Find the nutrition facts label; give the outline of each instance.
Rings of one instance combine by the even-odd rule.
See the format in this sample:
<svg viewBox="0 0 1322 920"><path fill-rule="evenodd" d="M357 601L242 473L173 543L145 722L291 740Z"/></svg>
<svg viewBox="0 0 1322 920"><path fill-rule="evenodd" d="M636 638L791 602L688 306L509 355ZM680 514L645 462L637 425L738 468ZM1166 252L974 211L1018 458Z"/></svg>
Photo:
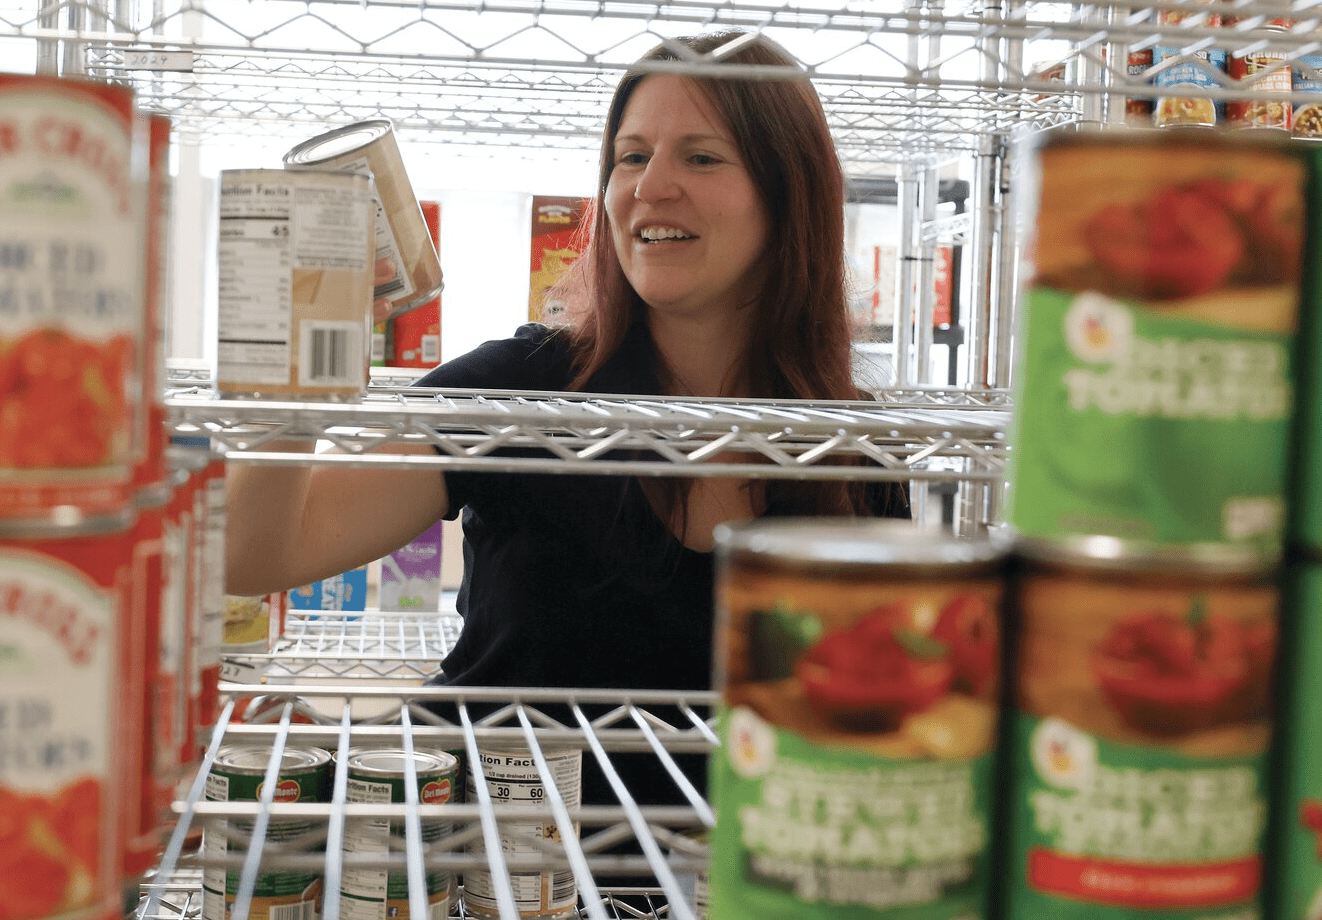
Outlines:
<svg viewBox="0 0 1322 920"><path fill-rule="evenodd" d="M220 198L218 270L219 275L218 362L226 370L223 376L258 384L283 384L289 380L291 371L292 283L294 262L291 244L294 212L294 189L291 183L270 186L259 182L238 182L223 186Z"/></svg>
<svg viewBox="0 0 1322 920"><path fill-rule="evenodd" d="M546 802L546 793L533 758L526 752L481 751L480 757L487 788L497 808L503 804L534 805ZM577 903L576 885L571 870L512 873L508 876L520 914L527 917L555 916L572 911ZM559 840L559 831L548 808L545 819L537 823L512 823L503 825L502 849L506 856L533 856L543 851L532 840ZM581 798L582 751L545 752L552 780L567 805L578 805ZM464 899L471 916L496 917L498 913L491 876L486 872L465 872ZM477 781L470 768L469 781L470 797ZM479 842L473 845L473 852L485 851Z"/></svg>

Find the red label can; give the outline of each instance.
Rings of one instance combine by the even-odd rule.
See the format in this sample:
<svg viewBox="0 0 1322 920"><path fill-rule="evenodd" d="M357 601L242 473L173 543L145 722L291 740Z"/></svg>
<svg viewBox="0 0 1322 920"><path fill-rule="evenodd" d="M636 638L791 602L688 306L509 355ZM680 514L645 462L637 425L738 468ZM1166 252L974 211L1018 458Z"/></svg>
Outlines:
<svg viewBox="0 0 1322 920"><path fill-rule="evenodd" d="M135 466L142 454L140 414L144 324L142 199L147 157L131 88L45 76L0 75L0 332L0 518L48 519L59 506L72 506L88 517L117 512L128 503Z"/></svg>
<svg viewBox="0 0 1322 920"><path fill-rule="evenodd" d="M123 513L72 529L7 523L0 531L0 743L0 826L6 831L0 851L0 901L8 917L116 920L122 916L120 874L123 848L120 807L130 783L123 766L127 749L138 743L126 676L131 672L128 588L131 547L131 515Z"/></svg>

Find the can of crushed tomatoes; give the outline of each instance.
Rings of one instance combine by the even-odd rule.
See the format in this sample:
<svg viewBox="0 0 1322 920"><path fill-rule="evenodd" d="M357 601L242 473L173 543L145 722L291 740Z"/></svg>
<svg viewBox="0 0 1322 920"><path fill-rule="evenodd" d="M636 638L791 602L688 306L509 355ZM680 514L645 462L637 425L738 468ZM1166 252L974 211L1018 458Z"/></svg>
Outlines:
<svg viewBox="0 0 1322 920"><path fill-rule="evenodd" d="M795 519L717 528L716 683L722 694L711 774L717 821L711 837L710 916L715 920L883 917L961 918L986 916L999 688L1004 549L995 539L959 539L904 522Z"/></svg>
<svg viewBox="0 0 1322 920"><path fill-rule="evenodd" d="M74 529L8 521L0 525L0 748L0 824L4 831L0 854L0 900L8 916L25 918L78 917L87 920L118 920L122 915L120 867L124 856L125 804L140 785L140 777L125 775L126 755L138 744L141 725L130 690L132 675L142 673L129 606L132 513L126 511L86 521Z"/></svg>
<svg viewBox="0 0 1322 920"><path fill-rule="evenodd" d="M120 512L129 502L134 470L144 450L141 396L144 255L143 202L146 170L145 123L136 115L134 91L124 86L64 78L0 73L0 317L0 513L0 517L68 522L72 516L96 517Z"/></svg>
<svg viewBox="0 0 1322 920"><path fill-rule="evenodd" d="M1002 916L1007 920L1048 917L1099 920L1169 917L1227 920L1261 916L1270 742L1273 728L1271 683L1278 643L1280 595L1273 561L1242 547L1154 554L1109 537L1070 541L1021 541L1012 609L1015 639L1007 681L1009 702L1004 756L1007 786Z"/></svg>
<svg viewBox="0 0 1322 920"><path fill-rule="evenodd" d="M1022 302L1022 326L1010 437L1008 523L1027 537L1045 539L1096 534L1170 547L1243 543L1279 553L1284 540L1287 461L1293 417L1297 336L1308 167L1301 150L1270 132L1118 135L1082 133L1055 136L1037 149L1037 195L1031 274Z"/></svg>

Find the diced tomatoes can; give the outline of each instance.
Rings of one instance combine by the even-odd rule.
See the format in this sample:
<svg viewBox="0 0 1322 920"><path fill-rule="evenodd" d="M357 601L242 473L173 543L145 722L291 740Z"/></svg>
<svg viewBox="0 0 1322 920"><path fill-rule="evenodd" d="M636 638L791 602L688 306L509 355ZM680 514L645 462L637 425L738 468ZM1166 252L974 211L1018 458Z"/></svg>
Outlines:
<svg viewBox="0 0 1322 920"><path fill-rule="evenodd" d="M1315 551L1292 558L1286 570L1279 664L1275 761L1271 831L1268 853L1268 915L1278 920L1312 920L1322 914L1322 734L1317 729L1317 701L1322 698L1322 562L1322 557Z"/></svg>
<svg viewBox="0 0 1322 920"><path fill-rule="evenodd" d="M1128 134L1082 132L1053 135L1036 150L1035 224L1028 255L1030 275L1021 304L1022 325L1009 439L1007 523L1027 538L1099 534L1166 547L1247 543L1279 554L1284 543L1288 461L1293 420L1308 164L1298 147L1270 132Z"/></svg>
<svg viewBox="0 0 1322 920"><path fill-rule="evenodd" d="M877 918L985 918L989 909L1006 546L994 538L960 538L905 522L797 519L720 527L717 531L716 685L722 695L716 724L720 742L709 766L717 820L711 836L710 916L713 920Z"/></svg>
<svg viewBox="0 0 1322 920"><path fill-rule="evenodd" d="M411 897L407 833L404 820L376 816L346 819L344 843L346 858L355 855L389 861L392 867L383 872L377 867L359 869L347 864L343 870L340 893L340 916L346 920L405 920L416 915L411 911L414 903L426 904L423 920L448 916L448 906L455 890L452 874L435 868L423 868L423 852L413 854L424 890L420 903ZM458 772L458 759L446 752L383 747L352 749L347 754L346 802L357 804L403 804L411 806L435 806L454 801ZM419 818L419 842L424 848L452 832L453 821L434 817Z"/></svg>
<svg viewBox="0 0 1322 920"><path fill-rule="evenodd" d="M147 155L133 90L120 85L39 75L0 74L0 323L0 484L0 517L42 519L65 524L74 516L93 517L117 513L129 503L134 470L142 451L140 415L144 302L142 289L144 231L142 215Z"/></svg>
<svg viewBox="0 0 1322 920"><path fill-rule="evenodd" d="M136 666L129 600L132 512L126 510L68 527L6 521L0 524L0 767L0 822L6 830L0 852L0 900L9 916L39 920L117 920L122 916L123 808L138 780L124 771L128 752L139 743L140 721L134 717L128 679Z"/></svg>
<svg viewBox="0 0 1322 920"><path fill-rule="evenodd" d="M1262 914L1271 740L1275 723L1271 688L1280 628L1280 593L1275 562L1245 547L1153 552L1110 538L1019 542L1011 620L1015 637L1007 679L1009 704L1004 760L1008 778L1003 835L1007 854L999 915L1008 920L1045 917L1096 920L1179 917L1233 920Z"/></svg>
<svg viewBox="0 0 1322 920"><path fill-rule="evenodd" d="M1291 468L1288 520L1289 544L1307 555L1322 554L1322 233L1312 232L1308 237L1302 272L1303 300L1296 377L1296 406ZM1309 187L1306 203L1309 227L1322 227L1322 182L1316 181ZM1300 144L1305 150L1314 176L1322 180L1322 151L1310 142ZM1322 67L1322 55L1315 62Z"/></svg>
<svg viewBox="0 0 1322 920"><path fill-rule="evenodd" d="M277 763L271 764L275 754L273 747L257 745L225 745L219 750L205 782L204 794L207 801L219 802L300 803L324 803L329 801L332 757L327 751L313 747L284 747ZM229 816L207 820L203 835L202 920L229 920L241 891L242 872L223 865L225 857L245 852L256 822L248 817ZM271 920L296 916L312 919L320 915L324 884L324 872L309 868L282 867L277 864L261 867L253 882L248 917L254 920ZM319 822L313 817L272 817L267 822L266 841L289 844L282 852L290 852L299 838L314 837ZM274 765L276 784L273 790L265 787L266 777Z"/></svg>

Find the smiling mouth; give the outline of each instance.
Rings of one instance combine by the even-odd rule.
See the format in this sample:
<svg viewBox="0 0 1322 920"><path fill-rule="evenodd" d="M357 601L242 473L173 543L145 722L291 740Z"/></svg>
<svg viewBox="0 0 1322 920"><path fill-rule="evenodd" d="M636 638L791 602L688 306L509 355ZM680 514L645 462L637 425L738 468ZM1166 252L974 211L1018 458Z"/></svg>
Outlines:
<svg viewBox="0 0 1322 920"><path fill-rule="evenodd" d="M639 236L644 242L651 243L662 242L674 240L684 240L693 239L693 237L676 228L670 227L646 227L639 232Z"/></svg>

